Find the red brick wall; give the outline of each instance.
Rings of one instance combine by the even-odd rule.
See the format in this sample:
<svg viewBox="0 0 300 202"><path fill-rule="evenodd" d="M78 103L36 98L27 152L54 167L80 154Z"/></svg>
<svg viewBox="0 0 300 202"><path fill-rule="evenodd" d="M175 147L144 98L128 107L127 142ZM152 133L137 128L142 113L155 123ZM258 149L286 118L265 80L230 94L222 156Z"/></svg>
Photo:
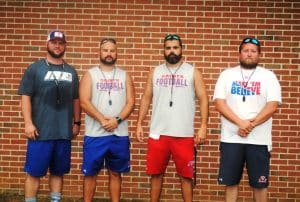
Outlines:
<svg viewBox="0 0 300 202"><path fill-rule="evenodd" d="M36 60L45 56L45 44L46 34L53 29L60 29L66 32L68 43L67 52L65 56L66 61L76 67L80 76L90 67L98 63L98 42L103 36L116 37L118 44L118 64L132 73L135 82L137 107L130 119L130 128L132 160L132 172L123 178L122 198L149 199L149 178L145 173L145 161L146 143L139 144L134 137L135 123L140 99L149 69L163 61L162 53L162 39L168 33L177 33L182 37L184 45L184 55L187 60L201 70L204 76L208 93L211 100L215 82L220 72L225 68L238 64L238 45L244 36L255 36L262 41L262 65L275 71L282 86L283 103L274 118L273 137L274 144L271 163L271 182L269 190L270 201L300 201L300 139L299 135L300 125L299 105L300 89L299 75L300 29L300 4L298 0L257 1L253 0L231 1L205 0L113 0L57 1L0 1L0 22L1 28L0 47L0 110L0 186L1 192L13 191L22 194L24 178L23 165L26 147L26 141L23 134L23 126L20 108L20 97L16 94L21 76L28 65ZM219 116L210 102L210 110L208 142L199 149L197 185L194 192L194 201L222 201L224 197L224 187L217 184L219 135L220 131ZM80 171L82 155L81 150L84 127L82 127L81 135L73 142L72 169L71 173L65 177L64 195L70 197L82 197L82 175ZM171 161L165 179L162 197L166 201L173 201L181 197L179 184L172 161ZM106 173L102 171L99 176L96 198L108 197ZM252 194L245 175L240 188L240 197L246 201L252 199ZM48 194L47 177L41 181L41 194ZM196 126L199 126L199 116L196 117Z"/></svg>

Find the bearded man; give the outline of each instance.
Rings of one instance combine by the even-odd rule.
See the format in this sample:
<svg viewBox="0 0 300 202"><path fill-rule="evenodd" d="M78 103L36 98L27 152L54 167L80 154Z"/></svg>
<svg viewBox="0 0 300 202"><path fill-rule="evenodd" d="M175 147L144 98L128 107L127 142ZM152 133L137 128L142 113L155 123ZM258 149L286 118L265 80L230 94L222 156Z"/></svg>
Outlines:
<svg viewBox="0 0 300 202"><path fill-rule="evenodd" d="M57 30L49 33L47 39L47 53L46 57L30 65L26 70L21 81L18 93L21 95L22 112L24 119L25 135L28 140L26 159L24 170L27 174L25 182L25 202L33 202L37 201L37 193L39 189L40 182L40 178L46 175L49 169L49 183L51 202L59 202L61 198L61 194L63 185L63 176L70 171L71 151L71 140L77 136L80 130L80 116L81 112L80 107L78 89L79 85L78 76L74 68L66 63L63 58L66 48L66 39L64 33Z"/></svg>
<svg viewBox="0 0 300 202"><path fill-rule="evenodd" d="M220 161L219 177L218 182L225 185L226 196L226 202L235 202L238 198L238 185L242 176L245 163L247 168L250 186L253 188L255 201L262 202L267 202L267 189L269 182L270 158L270 152L272 148L272 117L281 101L281 90L280 85L274 73L258 65L261 51L260 42L255 38L244 38L239 47L239 55L240 65L235 67L224 70L219 77L216 84L213 98L215 103L216 109L221 113L221 135L220 152L221 156Z"/></svg>
<svg viewBox="0 0 300 202"><path fill-rule="evenodd" d="M83 77L80 83L80 100L82 109L86 113L85 120L85 133L83 149L83 159L82 172L84 175L84 202L92 202L95 193L97 176L101 169L107 168L109 175L109 190L111 201L115 202L120 201L121 193L121 186L122 178L121 174L129 172L130 168L130 145L127 119L133 110L135 100L133 83L130 74L116 65L117 57L117 45L115 39L111 38L103 38L100 43L100 58L99 65L89 69Z"/></svg>
<svg viewBox="0 0 300 202"><path fill-rule="evenodd" d="M151 177L151 201L155 202L159 201L162 188L163 176L171 156L175 163L177 172L180 178L182 190L182 197L185 202L192 201L193 192L194 162L195 157L194 152L194 146L205 142L207 131L208 109L208 99L203 79L200 70L183 61L182 54L182 41L178 35L167 35L164 39L164 53L165 63L158 66L150 72L146 85L145 91L142 97L138 117L136 134L139 141L142 142L144 138L144 134L142 124L148 112L151 101L152 103L152 109L149 138L148 139L147 162L147 172ZM201 116L201 127L196 133L194 127L194 123L196 103L196 96L199 100Z"/></svg>

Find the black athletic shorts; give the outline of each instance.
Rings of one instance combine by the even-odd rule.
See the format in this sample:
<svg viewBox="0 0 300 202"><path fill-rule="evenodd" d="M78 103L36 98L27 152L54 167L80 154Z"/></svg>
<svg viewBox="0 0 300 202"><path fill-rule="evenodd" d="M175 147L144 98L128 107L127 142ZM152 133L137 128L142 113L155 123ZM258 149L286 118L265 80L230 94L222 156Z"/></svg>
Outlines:
<svg viewBox="0 0 300 202"><path fill-rule="evenodd" d="M241 178L243 173L243 169L245 164L247 169L249 179L249 183L251 187L256 188L264 188L268 187L269 183L270 156L270 154L266 145L255 145L247 144L231 143L227 143L221 142L220 147L220 164L219 175L218 179L219 183L224 185L231 186L239 184Z"/></svg>

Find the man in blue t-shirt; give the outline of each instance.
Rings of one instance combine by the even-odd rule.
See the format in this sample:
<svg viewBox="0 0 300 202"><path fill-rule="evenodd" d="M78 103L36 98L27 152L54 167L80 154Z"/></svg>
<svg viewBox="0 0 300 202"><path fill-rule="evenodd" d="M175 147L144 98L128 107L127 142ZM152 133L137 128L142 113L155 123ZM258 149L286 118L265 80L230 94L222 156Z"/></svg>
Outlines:
<svg viewBox="0 0 300 202"><path fill-rule="evenodd" d="M30 65L26 70L21 81L18 92L21 96L22 112L24 118L25 128L25 135L28 139L26 159L24 170L27 174L25 182L25 202L35 202L37 193L39 188L40 178L46 175L49 168L50 175L49 180L49 185L51 193L51 202L59 202L61 198L61 194L63 182L63 175L70 171L71 139L76 137L79 133L80 129L80 116L81 112L78 91L79 82L77 74L74 68L67 64L63 59L66 47L66 41L64 33L60 31L54 31L48 34L47 43L47 53L46 57Z"/></svg>

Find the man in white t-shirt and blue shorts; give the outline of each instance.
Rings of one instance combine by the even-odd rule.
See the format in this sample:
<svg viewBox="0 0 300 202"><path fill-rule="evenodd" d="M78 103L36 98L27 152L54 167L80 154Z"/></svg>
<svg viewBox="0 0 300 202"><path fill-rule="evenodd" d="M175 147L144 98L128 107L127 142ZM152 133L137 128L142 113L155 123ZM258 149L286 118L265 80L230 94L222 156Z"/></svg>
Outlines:
<svg viewBox="0 0 300 202"><path fill-rule="evenodd" d="M221 122L220 167L218 180L220 184L226 185L226 201L237 201L238 195L238 185L242 176L243 170L245 163L248 173L250 186L254 189L254 197L256 201L267 201L267 188L269 184L270 156L270 152L272 148L272 117L281 101L281 87L274 73L258 65L261 49L260 42L255 38L245 38L240 45L239 50L239 55L240 65L235 67L224 70L219 77L215 87L214 98L216 108L221 114Z"/></svg>

